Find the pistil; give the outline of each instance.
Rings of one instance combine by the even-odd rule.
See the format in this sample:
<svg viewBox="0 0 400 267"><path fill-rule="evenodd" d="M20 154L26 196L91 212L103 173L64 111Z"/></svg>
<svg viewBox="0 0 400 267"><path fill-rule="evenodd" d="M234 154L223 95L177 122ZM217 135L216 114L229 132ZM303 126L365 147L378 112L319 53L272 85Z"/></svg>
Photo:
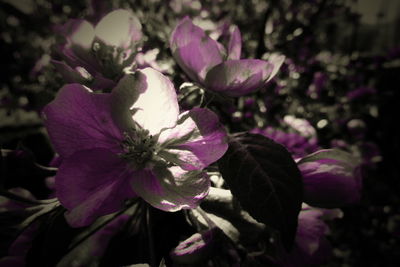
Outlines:
<svg viewBox="0 0 400 267"><path fill-rule="evenodd" d="M148 134L148 131L141 129L136 129L130 134L126 132L124 134L124 139L121 144L124 151L124 153L120 154L120 157L125 159L132 163L133 167L137 169L143 169L149 161L150 161L154 158L156 150L156 138Z"/></svg>

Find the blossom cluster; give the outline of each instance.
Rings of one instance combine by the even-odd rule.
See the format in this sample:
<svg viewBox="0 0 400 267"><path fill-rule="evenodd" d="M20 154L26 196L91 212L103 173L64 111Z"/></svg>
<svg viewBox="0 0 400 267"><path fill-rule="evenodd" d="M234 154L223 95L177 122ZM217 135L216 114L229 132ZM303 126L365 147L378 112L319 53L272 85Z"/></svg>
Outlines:
<svg viewBox="0 0 400 267"><path fill-rule="evenodd" d="M126 211L132 201L142 201L163 212L176 212L187 209L199 226L198 233L185 240L170 253L170 257L178 263L189 264L203 260L213 253L204 247L219 241L218 235L228 236L239 248L245 233L244 224L254 232L266 231L265 222L257 221L252 210L246 210L246 205L233 209L228 208L241 199L241 195L229 190L231 176L218 171L219 162L223 157L230 158L234 153L227 150L236 142L234 131L222 124L227 113L222 104L257 92L274 79L285 60L283 55L272 55L267 59L242 59L242 38L238 27L234 25L223 26L219 38L213 38L187 16L177 22L169 38L170 53L186 80L200 89L208 98L194 107L184 108L179 101L181 93L167 74L156 68L157 62L143 62L142 46L145 40L140 20L131 10L117 9L107 14L94 24L84 19L73 19L55 28L60 36L56 56L51 62L67 83L58 92L56 97L42 109L43 122L57 155L53 194L65 210L64 217L72 228L90 227L110 215ZM274 151L260 157L279 159L287 157L301 177L298 201L301 205L291 204L296 213L294 245L272 260L284 266L295 266L294 262L306 266L323 262L330 252L325 235L328 231L327 221L341 216L340 208L360 201L361 186L360 159L338 149L320 149L314 128L308 122L285 117L288 132L271 126L253 128L249 138L264 138L285 147L284 152ZM221 210L229 209L229 215L207 210L207 203L222 205ZM243 152L254 157L253 162L263 162L243 142ZM243 159L240 165L228 167L239 171L247 167ZM229 250L228 242L224 242L223 251ZM233 222L238 219L244 221L238 226ZM2 207L15 204L3 201ZM263 152L269 152L265 147L256 148ZM252 179L252 169L248 176L242 179ZM249 251L254 244L244 244ZM277 177L287 170L279 169ZM319 83L323 82L321 77L316 77ZM291 198L286 195L275 198ZM197 241L203 245L194 246ZM128 219L120 219L125 224ZM267 252L261 256L269 257Z"/></svg>

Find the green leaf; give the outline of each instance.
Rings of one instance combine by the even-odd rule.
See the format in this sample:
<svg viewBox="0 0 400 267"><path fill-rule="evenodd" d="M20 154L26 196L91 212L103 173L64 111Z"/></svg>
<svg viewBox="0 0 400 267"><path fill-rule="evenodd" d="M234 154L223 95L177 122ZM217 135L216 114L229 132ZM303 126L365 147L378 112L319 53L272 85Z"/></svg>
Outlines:
<svg viewBox="0 0 400 267"><path fill-rule="evenodd" d="M243 208L256 220L269 226L279 231L281 242L287 250L290 250L293 244L296 232L298 215L301 208L303 189L301 174L290 154L283 146L261 135L246 133L240 133L231 137L229 141L229 149L222 158L218 162L221 174L229 186L232 193L238 200Z"/></svg>

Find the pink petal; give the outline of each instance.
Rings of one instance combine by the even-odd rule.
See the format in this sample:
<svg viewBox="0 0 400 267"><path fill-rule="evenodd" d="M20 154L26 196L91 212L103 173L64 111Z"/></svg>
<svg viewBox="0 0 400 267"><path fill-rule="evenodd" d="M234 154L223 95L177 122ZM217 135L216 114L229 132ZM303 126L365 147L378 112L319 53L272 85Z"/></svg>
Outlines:
<svg viewBox="0 0 400 267"><path fill-rule="evenodd" d="M57 30L66 38L67 42L64 46L62 50L66 61L70 61L71 59L77 63L79 63L72 67L82 66L88 70L94 76L94 72L91 71L99 68L95 58L92 53L92 47L95 36L95 31L93 27L90 23L85 20L81 19L71 19Z"/></svg>
<svg viewBox="0 0 400 267"><path fill-rule="evenodd" d="M95 26L95 33L96 37L103 41L107 45L120 47L126 49L130 47L133 43L141 39L142 35L141 31L142 27L138 19L128 10L119 9L111 12L101 19L99 23Z"/></svg>
<svg viewBox="0 0 400 267"><path fill-rule="evenodd" d="M323 222L321 218L324 212L314 209L310 209L308 210L302 210L299 215L298 227L296 237L296 245L305 253L311 256L317 251L320 245L320 241L328 231L328 226Z"/></svg>
<svg viewBox="0 0 400 267"><path fill-rule="evenodd" d="M81 19L70 19L63 25L58 29L66 38L74 46L78 46L86 50L90 50L92 47L92 43L95 35L94 28L88 21Z"/></svg>
<svg viewBox="0 0 400 267"><path fill-rule="evenodd" d="M235 25L234 25L232 31L231 29L230 41L229 39L228 50L228 60L236 60L240 59L241 54L242 42L241 36L239 28Z"/></svg>
<svg viewBox="0 0 400 267"><path fill-rule="evenodd" d="M111 114L115 123L122 129L125 131L128 131L134 127L134 123L132 119L132 112L131 108L136 101L141 93L145 90L144 87L148 85L145 83L145 79L139 71L134 74L129 74L120 79L118 83L111 93Z"/></svg>
<svg viewBox="0 0 400 267"><path fill-rule="evenodd" d="M361 188L362 178L359 172L359 160L346 152L334 149L327 149L318 151L301 159L297 164L303 176L304 190L304 201L313 206L327 208L340 207L346 205L353 204L359 201L361 196Z"/></svg>
<svg viewBox="0 0 400 267"><path fill-rule="evenodd" d="M154 207L162 210L171 212L186 209L198 207L200 201L208 194L210 183L208 176L204 173L197 171L191 171L187 172L176 166L168 169L162 167L151 169L146 169L136 172L137 175L131 180L131 184L137 194Z"/></svg>
<svg viewBox="0 0 400 267"><path fill-rule="evenodd" d="M173 127L176 123L179 112L179 108L177 100L177 97L174 86L168 78L159 72L151 68L146 68L138 71L138 80L133 88L127 90L136 90L140 93L136 101L130 109L135 111L132 117L140 126L149 131L150 134L154 135L159 133L161 129Z"/></svg>
<svg viewBox="0 0 400 267"><path fill-rule="evenodd" d="M60 49L62 58L67 62L67 64L73 68L80 67L82 67L86 70L93 76L98 75L99 71L101 68L98 63L98 62L94 56L88 51L83 50L79 48L74 47L72 48L67 45L63 47L58 48Z"/></svg>
<svg viewBox="0 0 400 267"><path fill-rule="evenodd" d="M285 56L281 55L273 54L271 55L270 55L267 61L271 63L273 65L273 69L269 77L266 82L270 81L271 79L275 77L275 76L279 70L281 66L285 60Z"/></svg>
<svg viewBox="0 0 400 267"><path fill-rule="evenodd" d="M241 96L255 91L264 85L271 78L271 74L274 69L274 65L267 61L252 59L245 59L241 60L228 60L214 67L208 72L205 80L206 88L215 91L220 92L229 96Z"/></svg>
<svg viewBox="0 0 400 267"><path fill-rule="evenodd" d="M122 208L125 199L136 197L129 184L132 173L128 168L126 161L118 157L115 153L103 148L97 148L95 149L78 151L71 156L63 160L55 179L56 185L56 194L63 206L69 210L66 214L66 218L70 225L74 227L86 226L99 217L117 211Z"/></svg>
<svg viewBox="0 0 400 267"><path fill-rule="evenodd" d="M71 65L76 67L73 68L62 61L52 60L51 59L51 63L55 66L57 70L62 76L64 80L68 83L77 83L89 85L91 89L95 90L99 90L110 89L116 86L115 82L109 79L104 77L94 69L93 70L92 66L89 68L91 72L95 74L94 78L83 66L88 66L87 62L83 62L78 59Z"/></svg>
<svg viewBox="0 0 400 267"><path fill-rule="evenodd" d="M170 255L173 261L177 265L181 264L184 265L197 265L196 263L207 261L212 255L215 250L215 241L220 233L221 230L217 227L214 228L201 233L196 233L191 236L185 240L181 241L178 246L171 251Z"/></svg>
<svg viewBox="0 0 400 267"><path fill-rule="evenodd" d="M72 68L64 62L55 60L51 60L51 62L62 76L64 80L68 83L84 83L86 82L86 78L82 76L79 72Z"/></svg>
<svg viewBox="0 0 400 267"><path fill-rule="evenodd" d="M323 220L325 210L310 208L312 209L304 209L299 213L298 226L296 235L294 248L287 254L281 258L281 265L285 267L298 267L319 266L327 261L331 254L331 248L325 236L328 233L329 229Z"/></svg>
<svg viewBox="0 0 400 267"><path fill-rule="evenodd" d="M332 248L329 242L325 237L321 237L319 244L318 250L311 255L310 255L305 252L299 247L295 246L290 253L284 256L280 260L280 266L287 267L303 267L316 266L320 266L329 262L329 260L332 255Z"/></svg>
<svg viewBox="0 0 400 267"><path fill-rule="evenodd" d="M85 87L79 84L69 84L62 87L56 98L43 109L44 122L52 142L60 156L64 158L68 157L75 152L79 150L102 147L114 150L119 150L119 144L122 139L121 131L115 125L110 114L110 98L109 94L96 94L91 92Z"/></svg>
<svg viewBox="0 0 400 267"><path fill-rule="evenodd" d="M182 113L175 128L163 131L158 140L165 149L159 153L161 157L165 157L169 161L176 163L186 170L197 170L205 168L210 164L218 160L226 151L228 147L226 138L227 136L225 129L219 121L218 116L208 109L196 108L189 111Z"/></svg>
<svg viewBox="0 0 400 267"><path fill-rule="evenodd" d="M222 62L223 57L219 50L217 42L206 35L204 31L199 27L194 25L188 17L186 17L182 20L181 20L172 33L170 41L170 45L172 53L175 59L180 66L191 79L200 83L204 81L207 71L216 65Z"/></svg>

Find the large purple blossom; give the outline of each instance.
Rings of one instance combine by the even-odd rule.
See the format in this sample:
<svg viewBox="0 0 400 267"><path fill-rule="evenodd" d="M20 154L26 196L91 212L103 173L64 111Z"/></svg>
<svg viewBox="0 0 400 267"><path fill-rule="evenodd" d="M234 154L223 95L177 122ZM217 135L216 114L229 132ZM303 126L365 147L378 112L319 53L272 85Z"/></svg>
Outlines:
<svg viewBox="0 0 400 267"><path fill-rule="evenodd" d="M100 20L95 27L88 21L81 19L72 19L63 25L57 28L59 34L63 36L65 41L59 49L61 55L65 62L56 60L52 61L67 82L77 82L82 83L90 81L92 89L98 89L111 88L115 86L114 81L123 75L123 69L132 65L136 53L135 49L142 36L140 21L130 11L119 9L109 13Z"/></svg>
<svg viewBox="0 0 400 267"><path fill-rule="evenodd" d="M271 57L270 61L266 61L257 59L240 59L241 51L241 34L236 26L232 32L227 49L221 44L211 38L199 27L193 24L190 18L186 17L178 23L171 36L170 41L170 46L173 56L179 65L192 80L200 84L209 90L231 96L241 96L255 91L275 76L282 63L284 58L280 56Z"/></svg>
<svg viewBox="0 0 400 267"><path fill-rule="evenodd" d="M140 197L153 206L166 211L175 211L185 208L195 208L201 199L207 195L210 184L209 179L202 169L220 158L227 150L226 133L215 114L208 109L196 108L179 114L179 109L173 85L164 75L150 68L138 71L133 75L126 75L111 93L107 94L94 93L80 84L70 84L63 87L54 101L44 108L45 124L56 150L63 159L55 180L56 194L60 201L68 210L66 217L69 223L74 226L83 226L89 224L98 217L119 210L126 199Z"/></svg>

